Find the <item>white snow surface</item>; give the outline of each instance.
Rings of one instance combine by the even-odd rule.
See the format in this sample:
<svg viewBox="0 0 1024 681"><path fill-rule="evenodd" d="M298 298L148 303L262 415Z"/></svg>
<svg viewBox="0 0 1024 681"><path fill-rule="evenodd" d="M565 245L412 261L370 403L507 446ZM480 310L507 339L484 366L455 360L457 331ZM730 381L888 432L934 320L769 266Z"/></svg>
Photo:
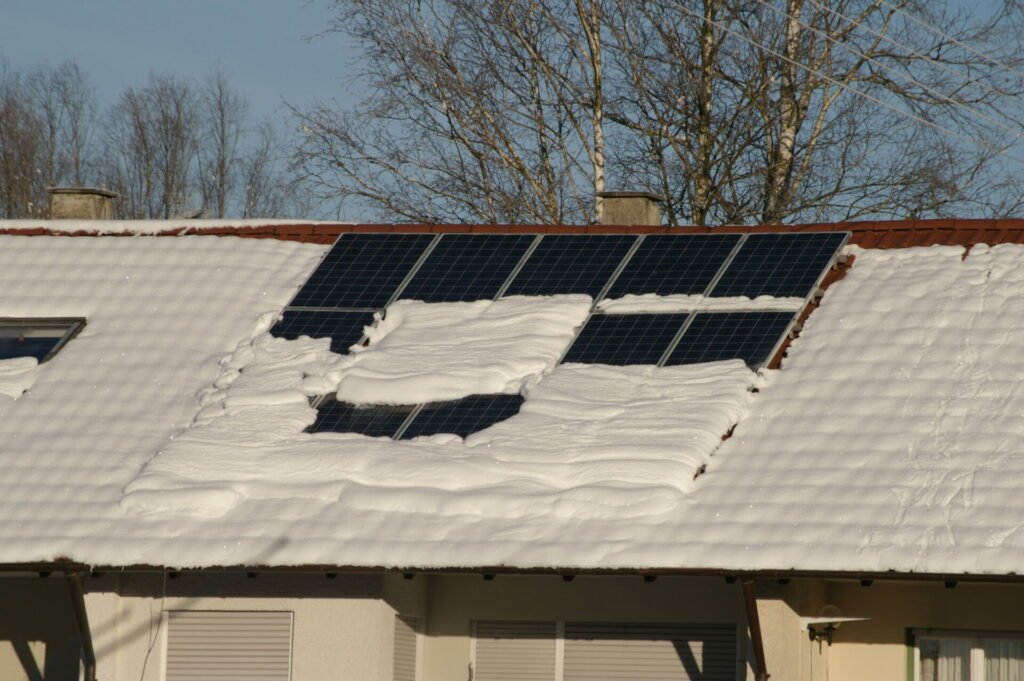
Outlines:
<svg viewBox="0 0 1024 681"><path fill-rule="evenodd" d="M39 370L38 361L33 357L16 357L0 361L0 410L6 401L13 401L27 391L34 383Z"/></svg>
<svg viewBox="0 0 1024 681"><path fill-rule="evenodd" d="M670 295L648 294L628 294L619 298L601 300L596 307L608 314L667 313L698 311L796 311L802 308L805 302L802 298L763 295L752 298L744 296L710 297L699 294L678 294Z"/></svg>
<svg viewBox="0 0 1024 681"><path fill-rule="evenodd" d="M245 501L306 499L331 504L333 512L379 512L362 532L383 537L399 521L405 532L422 537L421 551L454 531L481 545L492 535L530 518L557 524L583 519L643 518L675 508L692 487L695 474L721 442L721 435L739 418L751 398L748 389L755 377L741 361L667 368L564 365L528 389L521 413L465 439L452 436L401 441L350 434L300 432L316 417L302 388L288 390L317 367L332 364L326 340L287 341L263 336L252 345L251 361L223 395L224 410L172 441L127 488L122 507L133 515L180 513L221 516ZM379 550L393 552L384 539Z"/></svg>
<svg viewBox="0 0 1024 681"><path fill-rule="evenodd" d="M336 389L349 358L331 353L326 339L279 340L264 333L323 250L282 242L206 237L108 239L0 237L0 316L86 316L89 326L39 372L30 393L0 404L0 563L70 558L98 565L160 564L169 566L322 564L406 567L515 566L519 567L780 569L1004 574L1018 571L1024 552L1024 419L1024 246L941 247L855 252L854 266L829 291L790 349L781 371L757 378L738 362L658 369L564 365L522 385L527 397L520 414L464 440L434 437L402 442L344 434L301 432L316 416L306 397Z"/></svg>
<svg viewBox="0 0 1024 681"><path fill-rule="evenodd" d="M369 346L354 346L342 361L337 399L356 404L410 404L455 399L474 394L519 394L528 381L535 381L552 369L572 341L576 330L587 318L592 302L588 295L563 295L547 297L509 297L497 301L485 300L471 302L433 303L404 300L392 304L377 325L366 329Z"/></svg>
<svg viewBox="0 0 1024 681"><path fill-rule="evenodd" d="M172 219L163 220L85 220L81 219L41 220L22 219L12 220L0 220L0 230L15 231L24 231L42 228L55 233L84 233L105 235L120 234L153 235L184 228L190 232L200 232L205 229L242 227L246 228L301 224L338 224L334 222L324 222L308 220L265 219Z"/></svg>

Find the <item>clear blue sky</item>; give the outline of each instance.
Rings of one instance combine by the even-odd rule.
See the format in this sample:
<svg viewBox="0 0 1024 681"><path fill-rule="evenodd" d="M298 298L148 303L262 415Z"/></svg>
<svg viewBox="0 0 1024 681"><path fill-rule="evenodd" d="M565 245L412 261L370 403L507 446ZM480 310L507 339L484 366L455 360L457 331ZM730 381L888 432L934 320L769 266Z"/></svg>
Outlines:
<svg viewBox="0 0 1024 681"><path fill-rule="evenodd" d="M4 0L0 29L0 55L18 70L45 63L53 65L74 58L93 80L102 106L111 103L126 86L141 83L151 71L199 79L219 63L239 91L249 97L256 119L280 112L282 98L300 106L316 99L332 99L353 104L355 95L348 77L355 54L338 34L310 41L306 39L325 28L330 12L327 1L291 0Z"/></svg>

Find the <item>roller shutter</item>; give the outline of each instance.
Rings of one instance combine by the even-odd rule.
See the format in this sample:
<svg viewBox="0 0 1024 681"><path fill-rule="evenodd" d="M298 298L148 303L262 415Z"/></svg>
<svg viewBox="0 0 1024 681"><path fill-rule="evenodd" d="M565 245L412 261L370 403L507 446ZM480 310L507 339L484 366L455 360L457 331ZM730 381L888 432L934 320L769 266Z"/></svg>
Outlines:
<svg viewBox="0 0 1024 681"><path fill-rule="evenodd" d="M593 623L565 623L564 681L735 681L737 677L736 627L732 625L708 625Z"/></svg>
<svg viewBox="0 0 1024 681"><path fill-rule="evenodd" d="M416 618L401 616L395 616L394 646L394 666L393 677L394 681L416 681L417 646L419 623Z"/></svg>
<svg viewBox="0 0 1024 681"><path fill-rule="evenodd" d="M496 622L476 621L474 681L556 681L556 624L552 622Z"/></svg>
<svg viewBox="0 0 1024 681"><path fill-rule="evenodd" d="M292 612L244 611L173 611L168 613L166 670L165 681L225 681L231 679L244 679L256 681L289 681L291 661Z"/></svg>

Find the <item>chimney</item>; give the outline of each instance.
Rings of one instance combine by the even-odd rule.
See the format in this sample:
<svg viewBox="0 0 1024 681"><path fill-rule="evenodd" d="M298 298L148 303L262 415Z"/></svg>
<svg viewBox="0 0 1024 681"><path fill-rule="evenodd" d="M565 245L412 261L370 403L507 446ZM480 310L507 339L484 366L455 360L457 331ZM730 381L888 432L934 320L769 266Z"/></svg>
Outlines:
<svg viewBox="0 0 1024 681"><path fill-rule="evenodd" d="M118 197L117 193L101 189L82 187L53 187L48 189L50 196L50 219L61 219L106 220L114 219L114 202Z"/></svg>
<svg viewBox="0 0 1024 681"><path fill-rule="evenodd" d="M635 225L661 226L661 214L660 205L664 200L663 196L649 192L614 191L599 192L597 196L603 199L601 224L608 225L630 226Z"/></svg>

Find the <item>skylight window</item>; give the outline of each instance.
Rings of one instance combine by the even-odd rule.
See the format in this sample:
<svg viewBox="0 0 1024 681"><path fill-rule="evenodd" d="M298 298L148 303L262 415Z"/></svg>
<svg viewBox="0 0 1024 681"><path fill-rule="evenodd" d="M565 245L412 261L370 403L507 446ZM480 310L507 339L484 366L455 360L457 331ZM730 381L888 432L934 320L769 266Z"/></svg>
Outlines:
<svg viewBox="0 0 1024 681"><path fill-rule="evenodd" d="M0 360L22 357L33 357L40 363L48 361L72 338L85 326L85 319L77 318L54 318L46 319L0 318Z"/></svg>

